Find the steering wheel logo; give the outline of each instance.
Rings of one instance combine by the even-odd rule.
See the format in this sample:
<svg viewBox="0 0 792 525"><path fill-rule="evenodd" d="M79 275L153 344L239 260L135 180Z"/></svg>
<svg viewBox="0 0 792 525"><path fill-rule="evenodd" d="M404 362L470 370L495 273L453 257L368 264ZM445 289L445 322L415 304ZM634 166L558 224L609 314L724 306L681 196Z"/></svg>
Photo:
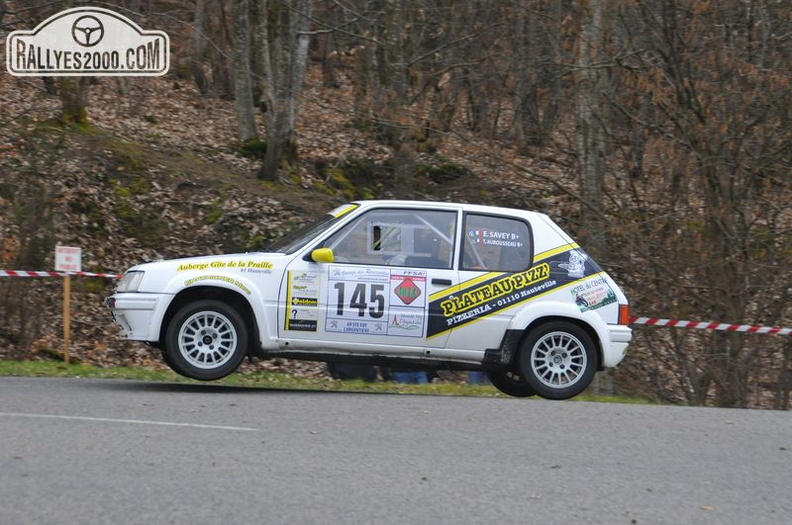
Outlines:
<svg viewBox="0 0 792 525"><path fill-rule="evenodd" d="M101 21L97 18L90 15L79 17L72 25L72 36L75 42L84 47L92 47L98 44L102 39L104 35L104 27Z"/></svg>

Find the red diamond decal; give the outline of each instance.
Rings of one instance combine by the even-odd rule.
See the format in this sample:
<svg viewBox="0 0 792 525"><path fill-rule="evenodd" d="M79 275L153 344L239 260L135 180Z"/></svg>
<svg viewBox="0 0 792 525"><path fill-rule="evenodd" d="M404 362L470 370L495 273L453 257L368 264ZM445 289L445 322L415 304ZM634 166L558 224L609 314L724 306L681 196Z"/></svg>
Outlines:
<svg viewBox="0 0 792 525"><path fill-rule="evenodd" d="M394 292L406 306L410 304L421 295L421 290L410 278L406 278L394 289Z"/></svg>

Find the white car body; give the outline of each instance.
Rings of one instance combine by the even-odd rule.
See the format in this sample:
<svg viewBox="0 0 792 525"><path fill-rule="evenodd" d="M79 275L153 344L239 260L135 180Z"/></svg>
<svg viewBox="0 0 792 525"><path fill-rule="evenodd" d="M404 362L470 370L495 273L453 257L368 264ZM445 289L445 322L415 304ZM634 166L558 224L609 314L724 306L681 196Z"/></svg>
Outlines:
<svg viewBox="0 0 792 525"><path fill-rule="evenodd" d="M231 372L245 355L391 364L421 368L451 368L513 373L521 385L520 345L532 330L551 321L579 327L592 341L596 354L587 359L598 369L616 366L623 358L632 335L627 323L627 299L617 285L575 242L544 214L504 208L434 202L394 201L361 201L338 207L314 233L287 247L286 253L259 252L158 261L131 267L107 302L123 338L146 342L162 348L167 362L179 372L200 379L215 379ZM247 348L226 350L234 355L232 362L206 353L175 341L187 341L193 332L173 329L170 346L185 346L180 350L168 347L170 323L184 307L198 300L222 301L240 314L232 332ZM565 398L572 391L553 386L549 375L546 397ZM345 250L353 255L349 261L340 256ZM220 323L235 315L219 315Z"/></svg>

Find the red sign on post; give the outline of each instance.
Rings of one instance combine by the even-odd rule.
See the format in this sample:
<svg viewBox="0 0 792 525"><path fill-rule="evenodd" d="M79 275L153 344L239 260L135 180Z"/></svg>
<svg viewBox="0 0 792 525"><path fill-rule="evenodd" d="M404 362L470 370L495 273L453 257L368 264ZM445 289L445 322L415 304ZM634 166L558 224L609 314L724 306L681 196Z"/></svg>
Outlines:
<svg viewBox="0 0 792 525"><path fill-rule="evenodd" d="M55 261L55 271L74 272L78 272L82 271L81 264L81 248L77 247L56 246Z"/></svg>

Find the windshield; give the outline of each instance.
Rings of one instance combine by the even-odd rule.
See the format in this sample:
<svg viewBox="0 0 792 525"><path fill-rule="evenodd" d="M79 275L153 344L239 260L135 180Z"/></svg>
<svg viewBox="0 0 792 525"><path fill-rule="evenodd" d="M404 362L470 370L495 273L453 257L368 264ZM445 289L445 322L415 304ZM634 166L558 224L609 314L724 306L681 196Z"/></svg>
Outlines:
<svg viewBox="0 0 792 525"><path fill-rule="evenodd" d="M327 215L317 221L304 226L295 230L276 240L265 248L265 251L290 254L300 249L312 239L319 234L329 228L339 220L331 215Z"/></svg>
<svg viewBox="0 0 792 525"><path fill-rule="evenodd" d="M304 246L311 240L336 224L340 218L342 216L358 207L357 204L347 204L338 207L317 221L304 226L293 231L274 241L264 250L270 252L290 254L300 249Z"/></svg>

